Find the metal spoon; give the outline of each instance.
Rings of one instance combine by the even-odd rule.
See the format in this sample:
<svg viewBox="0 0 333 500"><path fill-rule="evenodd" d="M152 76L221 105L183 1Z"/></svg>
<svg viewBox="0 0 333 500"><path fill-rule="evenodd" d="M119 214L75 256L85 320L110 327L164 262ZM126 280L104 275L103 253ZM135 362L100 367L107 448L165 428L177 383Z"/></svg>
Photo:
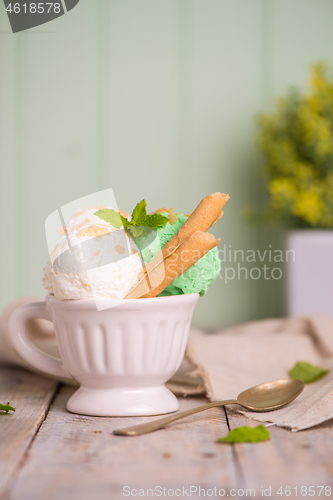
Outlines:
<svg viewBox="0 0 333 500"><path fill-rule="evenodd" d="M216 401L185 411L142 424L126 428L114 430L113 434L131 436L143 434L159 429L170 423L188 416L214 407L232 404L236 404L255 412L266 412L276 410L290 402L299 396L304 388L304 384L301 380L287 379L278 380L261 384L244 391L238 396L237 400L232 400Z"/></svg>

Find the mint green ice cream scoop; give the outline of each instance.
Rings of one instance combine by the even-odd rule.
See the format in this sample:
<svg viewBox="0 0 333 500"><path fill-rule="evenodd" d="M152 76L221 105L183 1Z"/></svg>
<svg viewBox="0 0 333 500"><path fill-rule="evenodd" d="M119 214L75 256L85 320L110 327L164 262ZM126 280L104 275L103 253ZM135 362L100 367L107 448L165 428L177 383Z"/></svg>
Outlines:
<svg viewBox="0 0 333 500"><path fill-rule="evenodd" d="M215 247L199 260L184 273L173 281L159 296L177 295L179 294L198 293L202 296L206 293L207 289L212 285L218 276L221 269L221 263L217 247ZM144 261L148 263L177 232L187 219L188 217L182 214L177 214L178 219L173 225L169 222L161 228L157 229L154 240L149 245L144 248L140 248L141 254ZM167 212L162 214L168 216Z"/></svg>

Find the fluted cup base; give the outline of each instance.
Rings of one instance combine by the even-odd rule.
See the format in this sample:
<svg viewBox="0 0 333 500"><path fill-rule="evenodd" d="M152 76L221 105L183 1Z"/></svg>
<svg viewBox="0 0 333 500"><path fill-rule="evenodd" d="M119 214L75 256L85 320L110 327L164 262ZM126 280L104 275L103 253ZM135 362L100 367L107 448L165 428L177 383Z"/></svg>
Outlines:
<svg viewBox="0 0 333 500"><path fill-rule="evenodd" d="M59 300L49 295L44 302L28 304L15 310L11 317L9 327L13 344L18 353L31 365L41 371L57 377L74 379L82 386L68 401L67 408L70 412L94 416L141 416L162 414L176 411L178 407L177 398L162 385L172 377L180 366L185 350L193 313L199 298L199 294L185 294L183 295L121 301L114 299L106 299L108 308L98 309L94 299L74 300ZM30 340L25 329L26 322L33 317L48 319L53 322L61 359L55 358L39 350Z"/></svg>
<svg viewBox="0 0 333 500"><path fill-rule="evenodd" d="M179 404L177 398L163 385L159 386L144 388L124 388L96 389L81 387L74 393L68 401L66 407L69 412L85 415L96 416L143 416L156 415L174 412L179 409Z"/></svg>

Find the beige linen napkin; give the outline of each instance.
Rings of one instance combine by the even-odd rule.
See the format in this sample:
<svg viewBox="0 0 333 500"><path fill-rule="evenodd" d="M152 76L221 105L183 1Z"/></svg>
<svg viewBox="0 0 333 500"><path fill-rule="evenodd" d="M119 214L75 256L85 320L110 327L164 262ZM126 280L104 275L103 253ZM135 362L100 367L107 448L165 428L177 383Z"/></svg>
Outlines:
<svg viewBox="0 0 333 500"><path fill-rule="evenodd" d="M333 317L312 316L304 318L300 317L262 320L236 326L214 333L206 333L197 329L191 329L185 360L177 373L168 383L168 387L177 395L198 394L206 394L212 400L236 398L239 393L248 388L261 383L281 378L287 378L289 369L298 361L306 361L327 368L330 372L318 382L306 386L303 392L294 402L279 410L267 413L250 413L251 417L262 422L269 422L295 430L305 429L321 423L333 417ZM34 298L24 298L9 304L0 317L0 362L19 365L38 372L20 357L12 347L7 326L10 313L21 304L38 300ZM27 329L30 337L39 348L59 358L53 327L50 322L40 319L35 319L28 322ZM77 384L71 379L62 379L64 383Z"/></svg>
<svg viewBox="0 0 333 500"><path fill-rule="evenodd" d="M307 318L297 317L282 319L271 319L242 324L214 334L208 334L198 330L192 329L187 349L187 356L196 368L194 375L202 375L209 399L214 400L234 398L245 389L264 382L288 377L288 371L298 361L306 361L330 370L328 374L317 382L306 385L302 394L294 401L282 409L267 413L251 413L251 418L264 422L270 422L296 431L311 427L333 418L333 317L312 316ZM236 410L246 414L248 412Z"/></svg>

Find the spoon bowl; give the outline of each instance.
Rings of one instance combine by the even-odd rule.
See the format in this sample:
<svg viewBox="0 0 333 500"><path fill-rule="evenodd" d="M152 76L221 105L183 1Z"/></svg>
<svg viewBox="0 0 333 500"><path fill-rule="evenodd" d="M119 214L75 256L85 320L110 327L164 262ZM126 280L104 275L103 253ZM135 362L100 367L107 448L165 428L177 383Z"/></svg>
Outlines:
<svg viewBox="0 0 333 500"><path fill-rule="evenodd" d="M281 379L276 381L264 383L251 388L244 391L238 396L237 400L238 404L256 412L266 412L275 410L287 404L300 395L304 388L304 384L302 381L294 379Z"/></svg>
<svg viewBox="0 0 333 500"><path fill-rule="evenodd" d="M213 402L159 419L139 425L112 431L114 434L121 435L131 436L143 434L159 429L170 423L188 416L205 410L210 408L232 404L236 404L255 412L266 412L276 410L289 403L299 396L305 387L303 381L292 379L281 379L274 381L264 383L251 388L244 391L238 396L237 400L226 400Z"/></svg>

